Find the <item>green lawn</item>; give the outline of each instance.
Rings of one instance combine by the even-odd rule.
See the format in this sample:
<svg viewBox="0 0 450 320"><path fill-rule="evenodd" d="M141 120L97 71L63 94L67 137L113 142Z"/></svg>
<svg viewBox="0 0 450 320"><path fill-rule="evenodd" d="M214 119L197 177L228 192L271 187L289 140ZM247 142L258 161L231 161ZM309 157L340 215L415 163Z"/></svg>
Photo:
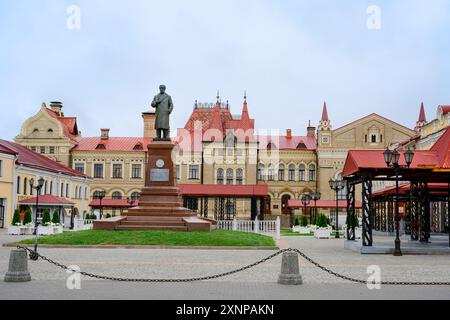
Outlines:
<svg viewBox="0 0 450 320"><path fill-rule="evenodd" d="M288 236L286 237L293 236L304 236L308 237L310 236L314 236L314 232L312 232L308 234L301 234L297 232L293 232L288 230L282 230L281 232L281 236Z"/></svg>
<svg viewBox="0 0 450 320"><path fill-rule="evenodd" d="M151 245L174 246L201 246L224 247L254 247L252 246L270 247L275 246L275 242L273 238L267 236L251 233L217 230L210 232L183 232L161 231L116 231L86 230L88 231L70 232L66 232L62 234L47 236L42 236L38 239L40 244L81 246L86 245ZM27 240L20 242L23 244L33 244L35 240Z"/></svg>

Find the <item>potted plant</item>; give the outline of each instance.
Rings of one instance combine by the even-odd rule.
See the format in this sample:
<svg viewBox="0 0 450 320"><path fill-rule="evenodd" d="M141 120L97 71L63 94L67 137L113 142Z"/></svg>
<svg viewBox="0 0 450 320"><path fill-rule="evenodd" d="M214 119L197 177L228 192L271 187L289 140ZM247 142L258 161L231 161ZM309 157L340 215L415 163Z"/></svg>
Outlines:
<svg viewBox="0 0 450 320"><path fill-rule="evenodd" d="M59 211L55 210L54 209L52 220L52 224L54 224L55 229L53 230L56 230L56 233L62 233L63 231L63 227L60 222Z"/></svg>
<svg viewBox="0 0 450 320"><path fill-rule="evenodd" d="M20 225L21 227L20 213L17 209L14 211L12 223L10 227L8 229L8 233L12 235L20 235Z"/></svg>
<svg viewBox="0 0 450 320"><path fill-rule="evenodd" d="M41 235L50 235L54 233L54 229L52 224L50 214L50 210L45 208L41 224L38 227L38 234Z"/></svg>
<svg viewBox="0 0 450 320"><path fill-rule="evenodd" d="M301 220L301 224L300 233L303 234L308 234L312 231L311 230L308 226L308 220L306 216L304 215L303 215Z"/></svg>
<svg viewBox="0 0 450 320"><path fill-rule="evenodd" d="M355 215L349 215L348 217L347 215L346 226L344 229L345 235L346 237L347 233L347 228L355 228L355 239L360 239L362 235L362 229L361 231L359 220L357 216Z"/></svg>
<svg viewBox="0 0 450 320"><path fill-rule="evenodd" d="M328 221L329 221L327 217L323 214L319 214L318 218L316 223L317 227L314 233L315 238L320 239L324 238L329 239L331 236L332 229L329 224Z"/></svg>
<svg viewBox="0 0 450 320"><path fill-rule="evenodd" d="M293 232L300 232L300 222L297 216L295 219L294 225L292 229Z"/></svg>

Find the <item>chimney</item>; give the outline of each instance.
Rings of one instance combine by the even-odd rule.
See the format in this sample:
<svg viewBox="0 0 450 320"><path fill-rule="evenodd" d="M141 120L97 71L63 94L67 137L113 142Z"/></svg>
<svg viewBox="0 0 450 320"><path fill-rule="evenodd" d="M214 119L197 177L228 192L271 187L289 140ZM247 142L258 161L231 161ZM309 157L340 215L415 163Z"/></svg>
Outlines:
<svg viewBox="0 0 450 320"><path fill-rule="evenodd" d="M144 112L143 111L142 116L144 123L144 138L155 138L156 136L155 122L156 116L154 111L147 111L149 112Z"/></svg>
<svg viewBox="0 0 450 320"><path fill-rule="evenodd" d="M311 127L311 122L310 120L307 128L307 136L310 137L314 137L316 133L316 128L312 126Z"/></svg>
<svg viewBox="0 0 450 320"><path fill-rule="evenodd" d="M62 102L54 101L52 102L50 102L50 106L51 110L58 114L59 115L61 115L63 106Z"/></svg>
<svg viewBox="0 0 450 320"><path fill-rule="evenodd" d="M286 138L288 139L292 139L292 129L287 129L286 132Z"/></svg>
<svg viewBox="0 0 450 320"><path fill-rule="evenodd" d="M108 128L104 128L102 129L101 130L101 139L103 140L107 140L109 139L109 135L110 129Z"/></svg>

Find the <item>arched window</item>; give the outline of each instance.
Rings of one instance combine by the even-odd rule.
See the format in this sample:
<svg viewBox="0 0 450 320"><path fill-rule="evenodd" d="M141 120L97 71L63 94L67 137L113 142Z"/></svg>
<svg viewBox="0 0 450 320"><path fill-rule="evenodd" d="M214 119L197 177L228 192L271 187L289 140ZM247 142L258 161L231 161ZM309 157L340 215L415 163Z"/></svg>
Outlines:
<svg viewBox="0 0 450 320"><path fill-rule="evenodd" d="M49 194L52 195L53 193L53 181L51 181L50 184Z"/></svg>
<svg viewBox="0 0 450 320"><path fill-rule="evenodd" d="M275 174L274 165L272 164L271 163L268 167L268 180L270 181L274 181L275 179Z"/></svg>
<svg viewBox="0 0 450 320"><path fill-rule="evenodd" d="M265 168L264 164L259 164L258 166L258 170L257 174L258 178L259 181L263 181L264 179L265 174L264 171L265 173Z"/></svg>
<svg viewBox="0 0 450 320"><path fill-rule="evenodd" d="M44 194L47 194L48 189L47 188L48 184L47 179L44 184ZM32 193L32 189L30 193L31 195Z"/></svg>
<svg viewBox="0 0 450 320"><path fill-rule="evenodd" d="M24 182L23 193L25 195L27 195L28 179L26 178L24 178Z"/></svg>
<svg viewBox="0 0 450 320"><path fill-rule="evenodd" d="M87 191L88 189L89 188L85 187L84 192L84 198L87 199L87 195L88 195Z"/></svg>
<svg viewBox="0 0 450 320"><path fill-rule="evenodd" d="M299 181L305 181L306 179L305 174L306 168L304 164L300 164L299 169Z"/></svg>
<svg viewBox="0 0 450 320"><path fill-rule="evenodd" d="M295 165L293 164L292 163L289 167L289 181L295 181Z"/></svg>
<svg viewBox="0 0 450 320"><path fill-rule="evenodd" d="M78 198L81 199L82 199L82 187L79 187L79 191L78 189L79 194L77 195L79 195Z"/></svg>
<svg viewBox="0 0 450 320"><path fill-rule="evenodd" d="M98 191L95 191L93 194L93 199L99 199L100 197L100 193L102 192Z"/></svg>
<svg viewBox="0 0 450 320"><path fill-rule="evenodd" d="M234 174L233 169L229 168L228 170L227 168L226 175L226 180L227 178L226 184L228 185L232 185L233 183Z"/></svg>
<svg viewBox="0 0 450 320"><path fill-rule="evenodd" d="M75 200L76 199L78 194L78 186L76 186L74 196Z"/></svg>
<svg viewBox="0 0 450 320"><path fill-rule="evenodd" d="M69 190L69 185L67 182L66 187L66 198L69 198L69 193L70 195Z"/></svg>
<svg viewBox="0 0 450 320"><path fill-rule="evenodd" d="M279 166L278 175L278 180L280 181L284 181L285 179L285 166L284 164L280 164Z"/></svg>
<svg viewBox="0 0 450 320"><path fill-rule="evenodd" d="M138 192L133 192L131 195L131 200L136 201L138 201L140 198L140 193Z"/></svg>
<svg viewBox="0 0 450 320"><path fill-rule="evenodd" d="M217 170L217 184L223 184L224 182L224 170L220 168L220 169Z"/></svg>
<svg viewBox="0 0 450 320"><path fill-rule="evenodd" d="M314 164L310 164L309 169L309 181L316 181L316 166Z"/></svg>
<svg viewBox="0 0 450 320"><path fill-rule="evenodd" d="M122 195L121 192L117 192L119 191L115 192L112 194L112 199L116 200L120 200L122 199Z"/></svg>
<svg viewBox="0 0 450 320"><path fill-rule="evenodd" d="M243 169L239 168L238 170L237 168L236 175L236 184L238 185L242 185L243 183Z"/></svg>

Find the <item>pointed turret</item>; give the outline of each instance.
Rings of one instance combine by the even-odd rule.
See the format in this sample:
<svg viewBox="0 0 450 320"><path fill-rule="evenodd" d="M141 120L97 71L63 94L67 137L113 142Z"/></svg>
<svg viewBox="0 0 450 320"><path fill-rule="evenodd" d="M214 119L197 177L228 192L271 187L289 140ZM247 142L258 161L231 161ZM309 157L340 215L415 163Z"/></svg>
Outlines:
<svg viewBox="0 0 450 320"><path fill-rule="evenodd" d="M328 113L326 101L325 100L323 107L322 116L320 121L319 124L318 130L330 130L331 128L331 123L328 116Z"/></svg>
<svg viewBox="0 0 450 320"><path fill-rule="evenodd" d="M415 129L416 131L420 131L425 124L426 126L427 122L425 112L424 103L422 102L421 104L418 121L417 120Z"/></svg>
<svg viewBox="0 0 450 320"><path fill-rule="evenodd" d="M246 91L244 94L244 100L242 112L241 117L241 121L240 128L244 130L253 129L252 122L250 118L248 110L247 98Z"/></svg>

